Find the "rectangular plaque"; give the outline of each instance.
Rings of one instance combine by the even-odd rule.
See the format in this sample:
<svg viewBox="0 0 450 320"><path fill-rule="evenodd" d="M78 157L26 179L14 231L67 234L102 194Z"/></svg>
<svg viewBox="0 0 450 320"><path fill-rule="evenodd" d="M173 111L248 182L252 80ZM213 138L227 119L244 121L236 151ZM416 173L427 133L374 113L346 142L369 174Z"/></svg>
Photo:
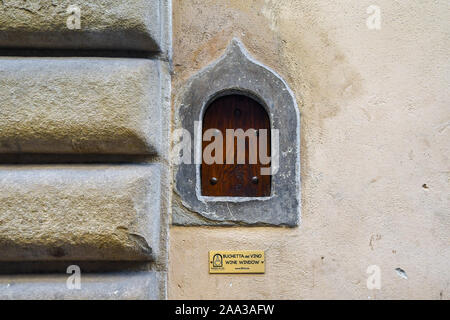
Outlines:
<svg viewBox="0 0 450 320"><path fill-rule="evenodd" d="M258 274L265 273L265 255L263 250L255 251L248 250L244 251L209 251L209 273L214 274L222 274L226 273L230 274L235 273Z"/></svg>

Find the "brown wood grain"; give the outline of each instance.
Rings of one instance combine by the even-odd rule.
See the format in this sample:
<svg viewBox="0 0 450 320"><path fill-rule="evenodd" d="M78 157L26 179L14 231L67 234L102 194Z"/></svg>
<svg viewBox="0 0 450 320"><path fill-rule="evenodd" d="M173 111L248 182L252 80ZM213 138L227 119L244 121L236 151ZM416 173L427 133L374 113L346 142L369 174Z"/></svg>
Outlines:
<svg viewBox="0 0 450 320"><path fill-rule="evenodd" d="M226 155L233 151L233 144L226 144L226 129L236 129L240 128L246 131L249 129L267 129L268 149L267 156L270 156L271 145L270 136L270 123L268 115L262 106L254 100L246 96L240 95L229 95L216 99L207 109L204 116L202 129L203 135L207 129L214 128L222 132L224 144L223 149L223 164L205 164L204 158L201 167L201 171L202 195L207 196L254 197L270 196L271 188L271 175L261 175L260 169L263 167L270 167L270 163L265 165L260 164L259 151L259 138L255 130L255 134L258 142L257 157L257 164L250 164L249 157L250 152L249 145L249 139L246 137L245 150L245 164L237 164L237 138L234 139L234 159L233 164L226 164ZM213 141L203 141L202 146L202 150ZM211 178L216 178L218 183L211 183ZM258 179L257 183L251 182L254 177Z"/></svg>

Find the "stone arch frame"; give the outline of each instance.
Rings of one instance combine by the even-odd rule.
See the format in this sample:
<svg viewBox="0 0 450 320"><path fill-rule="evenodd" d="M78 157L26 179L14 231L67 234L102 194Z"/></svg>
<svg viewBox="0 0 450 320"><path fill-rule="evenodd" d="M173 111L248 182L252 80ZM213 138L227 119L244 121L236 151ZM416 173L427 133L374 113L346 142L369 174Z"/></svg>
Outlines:
<svg viewBox="0 0 450 320"><path fill-rule="evenodd" d="M300 112L293 94L284 80L275 72L252 58L238 39L233 39L223 56L193 76L188 82L176 108L175 124L189 132L191 137L201 137L202 123L204 114L209 105L219 97L231 94L242 94L254 99L264 107L269 117L271 129L279 129L279 170L272 178L271 195L267 197L209 197L201 195L200 164L195 164L194 158L202 155L201 139L195 139L193 144L194 152L191 152L191 164L181 163L174 168L175 186L175 193L173 209L173 224L180 225L269 225L294 227L300 223L301 204L300 167Z"/></svg>

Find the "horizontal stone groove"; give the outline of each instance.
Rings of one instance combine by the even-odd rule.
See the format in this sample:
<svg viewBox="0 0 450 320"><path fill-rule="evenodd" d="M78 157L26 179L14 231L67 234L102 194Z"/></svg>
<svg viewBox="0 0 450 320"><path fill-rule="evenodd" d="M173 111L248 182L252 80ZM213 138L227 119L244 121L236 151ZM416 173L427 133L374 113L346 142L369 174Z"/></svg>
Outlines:
<svg viewBox="0 0 450 320"><path fill-rule="evenodd" d="M110 58L5 58L0 58L0 153L132 154L155 154L159 152L161 140L161 69L159 60Z"/></svg>
<svg viewBox="0 0 450 320"><path fill-rule="evenodd" d="M158 255L159 249L160 195L160 167L157 163L147 165L113 165L7 166L0 166L0 261L99 261L103 260L122 261L149 261Z"/></svg>

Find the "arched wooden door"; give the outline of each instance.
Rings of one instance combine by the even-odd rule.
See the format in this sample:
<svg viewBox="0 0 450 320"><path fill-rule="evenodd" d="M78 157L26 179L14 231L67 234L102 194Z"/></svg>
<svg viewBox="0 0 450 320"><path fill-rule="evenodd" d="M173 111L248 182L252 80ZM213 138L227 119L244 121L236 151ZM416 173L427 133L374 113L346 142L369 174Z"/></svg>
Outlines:
<svg viewBox="0 0 450 320"><path fill-rule="evenodd" d="M270 164L262 164L259 153L260 147L260 142L258 130L263 129L267 129L267 156L270 157L271 144L270 137L270 122L268 114L262 106L254 100L246 96L233 94L221 97L212 102L204 114L202 131L203 135L208 129L217 129L222 133L223 139L223 164L206 164L203 156L201 168L201 188L203 196L257 197L261 197L270 196L271 188L271 175L261 175L261 167L270 167ZM245 137L245 164L238 164L238 152L243 150L238 150L238 142L236 137L229 142L235 141L227 144L226 129L241 129L245 132L252 133L255 135L257 143L257 160L256 164L250 164L250 137ZM227 155L234 150L234 159L233 163L226 163ZM204 150L212 141L203 141L202 146L202 156Z"/></svg>

